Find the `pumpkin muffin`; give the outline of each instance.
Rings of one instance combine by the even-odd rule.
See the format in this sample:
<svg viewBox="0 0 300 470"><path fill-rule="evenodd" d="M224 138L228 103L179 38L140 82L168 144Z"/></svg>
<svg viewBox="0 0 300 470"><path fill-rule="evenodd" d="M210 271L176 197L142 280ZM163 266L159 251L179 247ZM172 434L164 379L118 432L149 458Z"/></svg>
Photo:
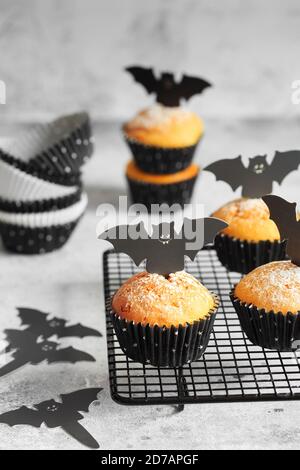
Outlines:
<svg viewBox="0 0 300 470"><path fill-rule="evenodd" d="M145 272L137 274L132 277L121 286L112 299L112 318L115 330L122 349L130 358L142 363L150 363L155 366L166 367L177 367L197 359L202 355L208 343L218 305L218 300L216 296L208 291L198 280L188 273L182 271L166 276Z"/></svg>
<svg viewBox="0 0 300 470"><path fill-rule="evenodd" d="M181 206L190 202L195 184L200 170L198 166L193 164L184 170L171 174L153 174L141 171L133 160L127 164L126 174L133 203L138 203L143 204L148 208L150 208L151 204L159 204L166 203L170 205L174 204L178 204Z"/></svg>
<svg viewBox="0 0 300 470"><path fill-rule="evenodd" d="M137 165L140 169L146 172L162 174L167 173L172 173L182 170L190 165L197 146L204 133L204 125L202 120L194 113L181 107L168 107L158 103L139 112L135 117L123 125L123 131L125 139L128 144Z"/></svg>
<svg viewBox="0 0 300 470"><path fill-rule="evenodd" d="M291 351L297 349L300 338L300 268L289 261L276 261L257 268L242 279L236 286L231 295L232 301L240 320L243 329L252 343L268 349L273 349L281 351Z"/></svg>
<svg viewBox="0 0 300 470"><path fill-rule="evenodd" d="M215 242L216 251L221 262L227 269L243 273L247 273L259 266L272 261L281 260L286 258L286 242L280 241L280 235L276 225L270 218L269 209L262 199L242 198L229 202L213 213L214 217L220 218L230 224L225 230L216 237Z"/></svg>

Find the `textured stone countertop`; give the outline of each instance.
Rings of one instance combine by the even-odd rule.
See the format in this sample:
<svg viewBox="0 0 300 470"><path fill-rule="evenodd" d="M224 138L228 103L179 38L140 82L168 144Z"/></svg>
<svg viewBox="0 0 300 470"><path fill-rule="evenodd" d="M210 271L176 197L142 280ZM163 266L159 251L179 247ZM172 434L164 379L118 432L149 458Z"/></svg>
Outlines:
<svg viewBox="0 0 300 470"><path fill-rule="evenodd" d="M98 395L98 401L90 406L89 413L83 412L84 419L80 422L98 442L101 449L180 449L299 448L300 426L300 408L298 402L279 402L188 405L183 412L178 413L173 406L126 407L114 403L110 397L106 348L101 257L105 246L96 240L96 205L105 202L116 202L118 194L125 194L126 188L123 175L123 167L128 157L128 152L120 137L117 126L105 125L96 130L97 149L92 161L87 166L85 172L85 182L90 201L87 213L68 244L60 251L48 255L32 257L12 255L0 250L0 350L6 347L4 329L21 329L17 308L25 307L39 310L74 323L78 322L102 332L103 337L69 338L51 338L63 347L72 346L92 355L97 360L93 362L63 363L48 364L44 361L36 365L27 364L6 376L0 378L0 449L78 449L85 448L59 427L51 429L42 424L40 428L21 425L11 427L1 422L1 414L24 405L30 406L52 398L57 400L60 394L65 394L89 387L98 387L103 389ZM241 153L247 157L257 153L267 153L271 156L275 149L286 150L300 147L300 127L297 121L278 121L250 120L237 123L228 121L224 124L213 121L207 122L207 134L198 151L197 159L201 165L218 158L236 156ZM207 213L224 201L233 197L231 190L223 183L214 184L214 177L204 173L199 180L195 196L196 200L205 203ZM299 187L295 172L285 180L280 192L288 198L299 201Z"/></svg>

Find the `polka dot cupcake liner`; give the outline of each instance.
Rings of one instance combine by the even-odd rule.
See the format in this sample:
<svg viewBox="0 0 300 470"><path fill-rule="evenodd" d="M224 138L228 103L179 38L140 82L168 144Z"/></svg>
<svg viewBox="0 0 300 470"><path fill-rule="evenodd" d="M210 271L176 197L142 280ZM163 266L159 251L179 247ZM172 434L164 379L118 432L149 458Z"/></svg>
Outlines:
<svg viewBox="0 0 300 470"><path fill-rule="evenodd" d="M88 114L84 112L62 117L48 124L38 125L25 132L22 133L0 150L0 158L15 167L34 176L61 184L68 185L77 184L80 180L81 172L81 168L89 159L93 152L93 138L91 134L91 126Z"/></svg>
<svg viewBox="0 0 300 470"><path fill-rule="evenodd" d="M67 242L79 221L80 219L66 224L57 226L36 228L24 227L16 225L5 224L0 221L0 231L4 247L9 251L20 254L32 255L48 253L60 248Z"/></svg>
<svg viewBox="0 0 300 470"><path fill-rule="evenodd" d="M82 192L82 188L78 188L78 189L69 195L63 197L57 198L53 198L41 200L29 201L11 201L0 198L0 212L8 212L18 214L27 213L27 214L43 212L47 212L54 211L66 208L74 204L80 200Z"/></svg>
<svg viewBox="0 0 300 470"><path fill-rule="evenodd" d="M130 139L124 136L126 142L134 158L136 165L144 172L156 174L169 174L181 171L188 167L192 162L198 143L192 146L179 148L167 148L150 146L142 144L132 139Z"/></svg>
<svg viewBox="0 0 300 470"><path fill-rule="evenodd" d="M128 357L137 362L144 364L150 364L156 367L180 367L187 363L198 360L203 354L208 344L213 327L219 303L217 296L213 295L215 303L214 308L209 312L206 318L193 323L170 328L146 325L140 323L128 322L120 317L111 310L111 319L121 348Z"/></svg>
<svg viewBox="0 0 300 470"><path fill-rule="evenodd" d="M78 190L77 186L64 186L41 179L31 175L19 169L0 159L0 198L8 201L12 201L16 202L21 201L33 201L41 199L48 199L69 196Z"/></svg>
<svg viewBox="0 0 300 470"><path fill-rule="evenodd" d="M250 341L255 345L266 349L275 350L282 352L291 352L299 349L300 343L300 312L283 314L282 312L267 311L263 309L259 309L255 306L241 302L235 295L233 290L230 294L231 300L239 319L242 328Z"/></svg>
<svg viewBox="0 0 300 470"><path fill-rule="evenodd" d="M161 204L165 203L169 205L178 204L182 207L190 202L192 197L194 186L198 176L198 175L190 179L175 183L161 185L157 184L147 183L142 181L132 180L127 177L130 192L132 201L134 203L144 204L149 210L152 204Z"/></svg>
<svg viewBox="0 0 300 470"><path fill-rule="evenodd" d="M1 224L17 226L24 228L36 228L38 229L43 227L47 228L52 226L68 224L81 217L85 210L88 203L87 196L84 192L78 201L71 205L57 210L34 212L29 213L11 212L0 210L0 220Z"/></svg>
<svg viewBox="0 0 300 470"><path fill-rule="evenodd" d="M260 266L273 261L278 261L287 259L286 248L286 241L269 241L251 242L239 240L224 234L218 234L215 239L215 248L220 261L228 270L245 274Z"/></svg>

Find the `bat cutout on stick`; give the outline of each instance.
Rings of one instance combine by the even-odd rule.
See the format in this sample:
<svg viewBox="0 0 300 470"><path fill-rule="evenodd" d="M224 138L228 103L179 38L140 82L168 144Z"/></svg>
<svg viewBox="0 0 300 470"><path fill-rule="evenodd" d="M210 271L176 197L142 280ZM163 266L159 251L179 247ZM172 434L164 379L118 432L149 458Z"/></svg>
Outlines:
<svg viewBox="0 0 300 470"><path fill-rule="evenodd" d="M149 94L154 93L156 96L156 101L167 107L176 107L180 105L180 100L183 99L187 100L193 96L202 93L204 89L211 86L210 83L200 78L183 75L183 76L180 82L175 82L174 74L167 72L161 73L160 77L156 78L154 74L153 69L136 66L132 66L125 69L133 76L134 80L143 85L146 90Z"/></svg>
<svg viewBox="0 0 300 470"><path fill-rule="evenodd" d="M214 242L216 234L228 226L225 222L217 218L207 217L209 218L189 219L184 219L181 230L177 233L175 230L174 222L161 224L152 226L152 237L146 231L143 223L135 225L122 225L109 229L101 234L98 238L109 241L113 246L117 253L126 253L138 267L142 261L146 260L146 270L151 273L161 274L166 276L170 273L180 271L184 269L184 257L187 256L193 261L200 250L206 245Z"/></svg>
<svg viewBox="0 0 300 470"><path fill-rule="evenodd" d="M19 317L21 320L21 324L27 327L25 331L29 332L36 337L40 336L45 339L49 338L55 334L58 338L71 337L83 338L89 336L102 337L101 333L94 329L84 326L80 323L68 325L66 320L62 318L54 317L51 318L48 314L35 309L21 307L17 309L19 313Z"/></svg>
<svg viewBox="0 0 300 470"><path fill-rule="evenodd" d="M291 203L278 196L272 195L267 195L262 198L269 208L270 214L270 218L274 221L278 228L280 234L281 240L287 240L287 245L286 250L289 257L295 265L300 266L300 221L297 220L296 203Z"/></svg>
<svg viewBox="0 0 300 470"><path fill-rule="evenodd" d="M68 347L59 349L60 344L56 342L47 340L39 341L36 337L26 330L19 330L7 329L5 332L8 345L6 352L13 351L12 355L12 360L0 368L0 378L28 364L36 365L44 361L50 364L54 363L65 362L74 364L82 361L95 362L95 358L91 355L81 350L76 349L72 347Z"/></svg>
<svg viewBox="0 0 300 470"><path fill-rule="evenodd" d="M85 418L80 412L88 412L91 403L97 400L97 396L103 388L86 388L68 394L60 395L61 402L58 402L53 399L36 404L31 408L24 406L14 410L4 413L0 415L0 423L6 424L12 427L19 425L27 425L39 428L44 422L48 428L61 428L84 446L94 449L98 449L99 445L92 435L78 422Z"/></svg>
<svg viewBox="0 0 300 470"><path fill-rule="evenodd" d="M248 167L245 167L240 156L234 159L225 159L217 161L204 168L204 170L212 172L216 177L216 179L228 183L234 191L241 186L242 188L242 197L258 198L264 195L272 193L274 181L281 184L285 177L294 170L297 170L300 164L300 150L292 150L294 151L280 152L276 151L273 160L270 165L267 161L266 155L250 158Z"/></svg>

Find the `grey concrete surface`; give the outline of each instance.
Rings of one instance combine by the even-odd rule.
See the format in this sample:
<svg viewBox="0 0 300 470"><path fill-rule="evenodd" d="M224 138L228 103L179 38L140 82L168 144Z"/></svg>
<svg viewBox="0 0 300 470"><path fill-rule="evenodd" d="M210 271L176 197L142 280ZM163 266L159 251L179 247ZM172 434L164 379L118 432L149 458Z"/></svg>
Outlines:
<svg viewBox="0 0 300 470"><path fill-rule="evenodd" d="M29 405L86 387L104 387L82 423L99 443L101 449L253 449L299 449L300 421L299 402L285 402L213 405L188 405L183 412L178 414L172 406L137 407L129 408L116 404L110 399L105 338L91 338L60 340L63 346L72 345L93 355L96 359L95 363L27 365L6 377L0 378L0 414L23 405ZM25 306L42 310L74 322L79 322L99 330L105 335L101 254L106 247L96 240L96 206L102 202L116 202L117 195L127 192L122 169L128 157L128 151L119 134L119 126L104 125L96 128L97 151L85 170L85 182L90 198L89 208L81 224L68 244L60 251L52 254L34 257L19 256L0 251L0 343L4 338L4 328L19 328L16 307ZM233 121L224 123L217 121L207 121L207 134L197 154L197 162L204 164L216 157L236 155L242 149L244 154L250 156L254 150L271 152L275 145L283 149L294 148L299 142L299 123L291 121ZM84 448L58 428L49 430L44 424L40 429L22 425L12 427L0 423L0 449L79 449ZM213 177L203 174L197 186L194 200L204 202L207 213L224 201L233 198L231 190L223 183L213 184ZM280 193L299 202L299 187L295 172L285 182Z"/></svg>
<svg viewBox="0 0 300 470"><path fill-rule="evenodd" d="M151 99L121 71L124 66L135 62L163 69L202 75L216 85L188 105L204 117L207 132L197 152L196 160L202 167L215 159L243 154L243 158L267 153L271 160L274 151L300 148L300 106L291 104L292 82L300 78L299 51L300 29L300 5L298 0L250 0L246 2L235 0L153 0L149 2L138 0L0 0L0 79L7 84L7 104L0 107L0 138L5 138L27 123L43 121L61 114L84 108L90 111L95 125L96 153L86 168L84 178L89 197L87 213L70 241L61 251L44 256L30 257L11 255L0 249L0 351L4 344L4 328L20 328L16 307L31 307L98 329L105 335L101 255L106 247L96 240L96 207L103 202L117 204L119 195L127 194L123 170L130 155L120 134L120 124L142 106L150 103ZM128 408L116 404L110 399L105 336L101 338L61 339L62 346L72 345L93 355L97 361L92 363L27 365L6 377L0 378L0 414L23 405L29 405L86 387L103 387L102 391L81 423L98 441L101 449L299 449L300 411L298 402L284 402L214 405L188 405L180 415L170 406ZM83 449L80 445L60 429L35 428L22 425L11 427L0 423L0 449ZM225 183L214 181L213 175L202 173L198 181L194 201L203 203L207 214L235 196ZM300 203L299 176L293 172L275 192Z"/></svg>

